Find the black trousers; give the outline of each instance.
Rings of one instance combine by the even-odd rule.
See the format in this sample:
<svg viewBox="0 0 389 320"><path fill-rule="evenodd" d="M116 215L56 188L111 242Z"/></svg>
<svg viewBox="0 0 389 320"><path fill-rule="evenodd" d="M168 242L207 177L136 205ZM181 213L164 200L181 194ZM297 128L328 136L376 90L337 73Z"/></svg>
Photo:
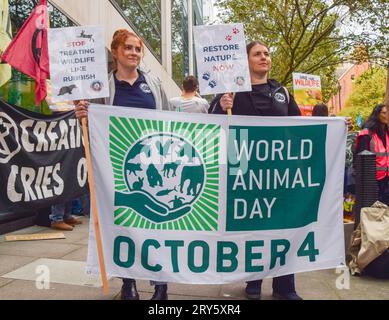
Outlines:
<svg viewBox="0 0 389 320"><path fill-rule="evenodd" d="M389 206L389 181L387 177L384 178L384 179L376 181L378 182L378 193L379 201Z"/></svg>
<svg viewBox="0 0 389 320"><path fill-rule="evenodd" d="M291 275L287 275L278 277L274 277L273 280L272 285L273 291L278 293L283 294L295 292L295 279L294 274L289 274ZM260 287L262 284L262 280L257 280L254 282L258 281ZM253 282L255 281L251 281L249 282Z"/></svg>

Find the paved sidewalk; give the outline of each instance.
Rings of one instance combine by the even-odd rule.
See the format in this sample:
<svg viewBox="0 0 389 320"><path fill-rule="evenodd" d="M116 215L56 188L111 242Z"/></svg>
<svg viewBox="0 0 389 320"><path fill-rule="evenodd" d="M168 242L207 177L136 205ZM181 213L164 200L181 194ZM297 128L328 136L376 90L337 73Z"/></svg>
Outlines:
<svg viewBox="0 0 389 320"><path fill-rule="evenodd" d="M122 282L117 278L109 280L110 295L104 296L98 279L88 277L83 273L87 252L89 219L83 217L84 224L76 227L72 232L64 232L66 239L31 241L6 242L4 235L0 236L0 300L13 299L21 300L30 299L52 299L75 300L82 299L95 300L99 299L106 300L118 299ZM350 276L350 289L338 290L336 286L336 280L339 276L334 269L296 274L296 283L297 291L304 299L311 300L368 300L372 299L389 300L389 282L367 277L356 277ZM169 284L169 300L239 300L245 299L243 290L245 283L235 283L223 285L203 285ZM37 280L43 273L44 269L36 268L41 265L48 266L51 276L50 289L37 289ZM138 289L140 293L141 299L150 299L153 289L147 281L138 281ZM11 234L22 234L56 232L49 228L34 226L17 231ZM264 279L262 293L262 300L272 299L271 292L271 279Z"/></svg>

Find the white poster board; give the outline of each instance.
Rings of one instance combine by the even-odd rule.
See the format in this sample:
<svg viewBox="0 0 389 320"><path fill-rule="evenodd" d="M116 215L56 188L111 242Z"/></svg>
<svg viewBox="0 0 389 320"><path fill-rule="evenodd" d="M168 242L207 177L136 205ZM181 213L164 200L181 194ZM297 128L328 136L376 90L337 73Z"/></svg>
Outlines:
<svg viewBox="0 0 389 320"><path fill-rule="evenodd" d="M109 96L107 69L107 63L103 37L103 26L80 26L78 27L73 27L49 29L48 33L49 53L51 81L52 87L52 102L59 102L72 100L101 98Z"/></svg>
<svg viewBox="0 0 389 320"><path fill-rule="evenodd" d="M200 91L202 95L214 94L230 92L238 92L251 91L251 82L248 64L244 31L243 24L237 24L202 26L194 26L194 39Z"/></svg>

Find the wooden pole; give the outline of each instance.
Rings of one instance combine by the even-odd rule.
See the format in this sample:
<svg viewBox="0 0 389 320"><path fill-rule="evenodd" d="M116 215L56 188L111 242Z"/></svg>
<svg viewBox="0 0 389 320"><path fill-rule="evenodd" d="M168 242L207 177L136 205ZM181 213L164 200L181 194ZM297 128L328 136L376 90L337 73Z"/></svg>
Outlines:
<svg viewBox="0 0 389 320"><path fill-rule="evenodd" d="M228 109L227 110L227 115L230 116L232 115L232 108ZM236 92L232 93L232 97L234 101L235 95L237 93L234 93Z"/></svg>
<svg viewBox="0 0 389 320"><path fill-rule="evenodd" d="M92 170L92 166L89 141L88 133L88 129L86 123L86 118L82 118L83 138L84 138L85 152L87 163L87 168L89 185L91 202L96 240L97 247L100 267L101 276L103 287L103 291L106 296L109 292L108 284L103 254L101 236L98 215L96 203L95 191L94 186L94 180Z"/></svg>

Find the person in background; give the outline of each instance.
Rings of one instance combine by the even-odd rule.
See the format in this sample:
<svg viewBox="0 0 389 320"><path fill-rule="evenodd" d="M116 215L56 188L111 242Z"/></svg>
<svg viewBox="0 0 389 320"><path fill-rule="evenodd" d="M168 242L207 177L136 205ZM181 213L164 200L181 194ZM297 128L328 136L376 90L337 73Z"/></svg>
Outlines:
<svg viewBox="0 0 389 320"><path fill-rule="evenodd" d="M312 116L317 116L328 117L329 114L327 105L323 104L324 103L320 103L315 105L312 112Z"/></svg>
<svg viewBox="0 0 389 320"><path fill-rule="evenodd" d="M350 194L355 195L355 182L353 166L354 156L354 150L356 139L358 133L355 129L353 125L352 124L348 126L347 138L346 143L346 153L345 170L344 189L344 193L345 195Z"/></svg>
<svg viewBox="0 0 389 320"><path fill-rule="evenodd" d="M56 204L51 207L51 213L49 216L51 223L51 228L64 231L72 231L75 225L82 224L82 221L72 216L72 201Z"/></svg>
<svg viewBox="0 0 389 320"><path fill-rule="evenodd" d="M169 100L171 108L174 111L188 112L195 113L208 113L209 105L207 101L199 96L198 91L199 84L197 79L193 76L188 76L183 80L182 87L183 87L181 96L172 98Z"/></svg>
<svg viewBox="0 0 389 320"><path fill-rule="evenodd" d="M378 104L373 110L366 122L363 125L362 129L358 134L356 138L356 154L362 151L367 150L376 154L376 178L378 186L379 196L379 200L389 206L389 187L388 183L389 179L389 136L387 114L387 109L385 104Z"/></svg>
<svg viewBox="0 0 389 320"><path fill-rule="evenodd" d="M271 59L268 47L261 42L255 41L247 45L247 51L252 87L252 92L237 92L234 97L230 94L218 95L211 104L213 108L213 113L225 114L227 110L232 108L232 114L237 115L266 116L301 116L300 110L293 97L288 90L276 81L268 78L271 67ZM279 299L290 300L303 300L296 292L294 274L287 275L273 278L273 296ZM246 298L253 299L260 299L262 280L256 280L254 281L248 281L245 290Z"/></svg>
<svg viewBox="0 0 389 320"><path fill-rule="evenodd" d="M165 93L159 80L148 73L140 69L140 63L144 54L144 43L136 34L124 29L119 29L114 33L111 45L111 51L115 62L114 70L109 75L109 80L110 96L102 101L102 103L117 106L141 108L151 110L156 110L169 109L169 104ZM135 279L127 278L123 278L123 283L121 291L121 300L139 300L139 295L136 287L136 283ZM150 281L155 285L155 291L151 299L154 300L167 300L167 282ZM78 102L75 109L77 118L87 117L88 113L88 102L84 100Z"/></svg>
<svg viewBox="0 0 389 320"><path fill-rule="evenodd" d="M90 198L89 191L88 193L83 195L76 199L72 201L72 215L79 216L89 216L90 214Z"/></svg>

